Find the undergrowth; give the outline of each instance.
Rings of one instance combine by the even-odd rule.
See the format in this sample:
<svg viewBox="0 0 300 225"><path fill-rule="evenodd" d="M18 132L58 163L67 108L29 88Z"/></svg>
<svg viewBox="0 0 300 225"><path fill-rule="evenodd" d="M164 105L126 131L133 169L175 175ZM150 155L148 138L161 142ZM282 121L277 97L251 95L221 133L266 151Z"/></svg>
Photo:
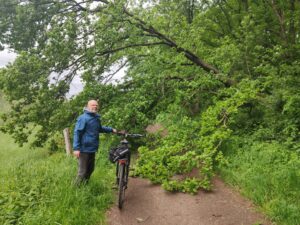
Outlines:
<svg viewBox="0 0 300 225"><path fill-rule="evenodd" d="M300 224L300 163L300 158L298 153L294 151L290 151L284 144L275 141L269 142L260 142L251 140L251 137L239 137L235 136L225 145L225 157L229 163L220 167L220 172L223 178L229 183L233 185L238 186L242 193L253 201L257 206L258 204L270 218L279 224L288 225L296 225Z"/></svg>

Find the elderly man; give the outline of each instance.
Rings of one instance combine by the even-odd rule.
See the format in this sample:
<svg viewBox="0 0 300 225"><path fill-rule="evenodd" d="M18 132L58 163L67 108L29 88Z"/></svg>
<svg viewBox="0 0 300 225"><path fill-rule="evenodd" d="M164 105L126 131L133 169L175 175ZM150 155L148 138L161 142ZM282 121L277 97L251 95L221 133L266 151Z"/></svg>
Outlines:
<svg viewBox="0 0 300 225"><path fill-rule="evenodd" d="M87 106L85 109L83 114L78 117L75 128L74 133L74 137L73 144L74 154L78 159L78 172L75 184L79 185L88 181L94 169L95 161L95 153L97 152L99 145L99 133L117 133L117 130L110 127L102 126L101 123L99 114L97 114L98 108L98 102L95 100L89 100Z"/></svg>

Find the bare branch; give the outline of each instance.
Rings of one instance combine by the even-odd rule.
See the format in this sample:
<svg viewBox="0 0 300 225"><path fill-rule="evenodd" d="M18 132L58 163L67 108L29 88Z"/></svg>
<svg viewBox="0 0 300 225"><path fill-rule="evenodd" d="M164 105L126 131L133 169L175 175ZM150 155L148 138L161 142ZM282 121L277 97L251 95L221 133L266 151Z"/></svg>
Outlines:
<svg viewBox="0 0 300 225"><path fill-rule="evenodd" d="M128 60L127 60L123 63L122 63L118 69L112 73L108 74L104 79L105 79L104 84L106 84L111 81L111 80L114 76L115 75L128 64Z"/></svg>
<svg viewBox="0 0 300 225"><path fill-rule="evenodd" d="M125 46L113 49L103 51L103 52L96 53L97 56L101 56L104 55L109 54L120 51L125 49L137 47L150 46L160 45L164 45L167 43L163 42L155 42L153 43L144 43L136 44L132 44Z"/></svg>
<svg viewBox="0 0 300 225"><path fill-rule="evenodd" d="M88 11L87 8L83 7L84 6L80 5L89 1L84 1L79 3L75 0L69 0L72 2L81 10L84 11Z"/></svg>

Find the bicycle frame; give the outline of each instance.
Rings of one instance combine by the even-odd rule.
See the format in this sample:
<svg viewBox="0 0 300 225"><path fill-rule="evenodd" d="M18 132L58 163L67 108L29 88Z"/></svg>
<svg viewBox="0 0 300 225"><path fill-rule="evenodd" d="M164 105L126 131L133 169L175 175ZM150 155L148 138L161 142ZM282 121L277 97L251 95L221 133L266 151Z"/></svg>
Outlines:
<svg viewBox="0 0 300 225"><path fill-rule="evenodd" d="M125 196L125 191L127 188L129 172L130 160L130 150L128 145L128 141L125 139L121 141L122 148L127 152L123 157L117 160L116 165L117 163L116 170L116 175L117 179L116 182L118 186L118 206L121 210L123 205Z"/></svg>
<svg viewBox="0 0 300 225"><path fill-rule="evenodd" d="M118 186L119 182L119 167L122 165L124 165L126 169L125 172L126 178L125 182L127 187L129 173L130 163L130 154L131 153L127 154L125 158L119 159L117 160L116 165L116 179L117 177L116 183Z"/></svg>
<svg viewBox="0 0 300 225"><path fill-rule="evenodd" d="M124 136L124 138L121 142L121 146L124 151L125 155L121 158L117 159L116 164L116 183L118 186L118 206L120 209L122 208L125 196L125 191L127 188L129 172L130 164L130 159L131 155L129 147L129 143L126 139L127 136L134 137L142 137L142 135L138 134L119 134Z"/></svg>

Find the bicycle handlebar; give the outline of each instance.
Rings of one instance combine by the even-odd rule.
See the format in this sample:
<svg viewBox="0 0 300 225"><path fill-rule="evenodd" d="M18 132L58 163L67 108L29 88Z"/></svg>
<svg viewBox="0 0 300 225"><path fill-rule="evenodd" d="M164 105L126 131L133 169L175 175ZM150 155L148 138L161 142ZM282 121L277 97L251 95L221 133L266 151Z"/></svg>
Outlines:
<svg viewBox="0 0 300 225"><path fill-rule="evenodd" d="M133 134L125 133L117 132L118 137L119 136L130 137L137 138L142 137L145 135L139 134Z"/></svg>

